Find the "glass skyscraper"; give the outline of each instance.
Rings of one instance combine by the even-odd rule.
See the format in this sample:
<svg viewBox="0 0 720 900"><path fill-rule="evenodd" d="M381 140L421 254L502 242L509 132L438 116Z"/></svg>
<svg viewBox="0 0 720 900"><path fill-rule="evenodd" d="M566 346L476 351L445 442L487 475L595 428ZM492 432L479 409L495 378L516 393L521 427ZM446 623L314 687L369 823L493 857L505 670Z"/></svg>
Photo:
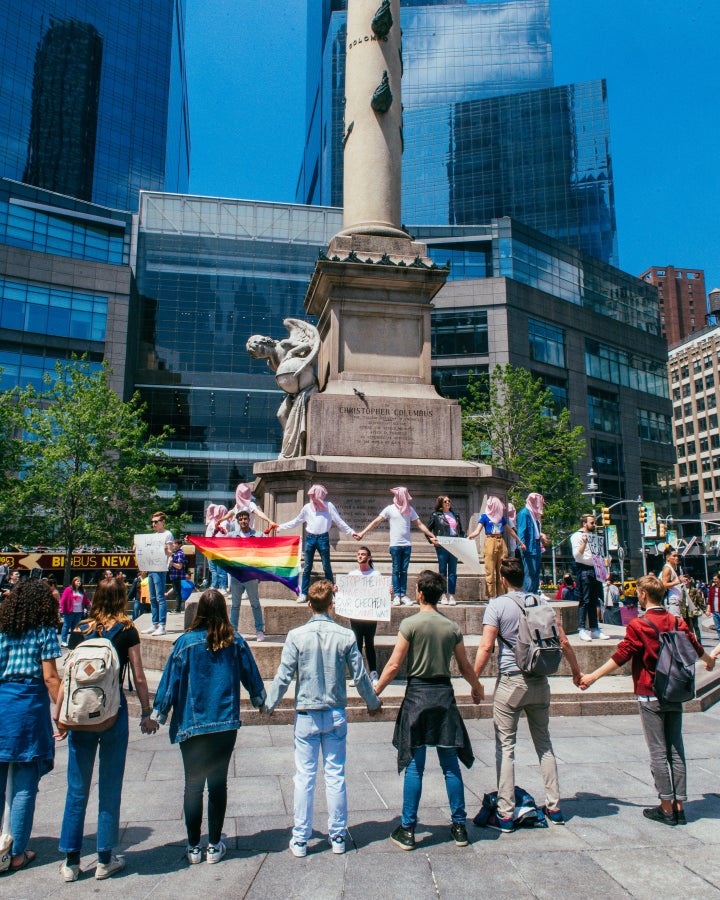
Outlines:
<svg viewBox="0 0 720 900"><path fill-rule="evenodd" d="M548 0L401 0L404 72L403 77L404 135L402 221L438 225L475 225L508 215L611 264L618 260L606 90L604 81L554 87ZM342 205L342 149L347 0L309 0L307 139L296 195L299 202Z"/></svg>
<svg viewBox="0 0 720 900"><path fill-rule="evenodd" d="M187 191L190 152L188 111L184 61L184 0L126 0L120 4L99 0L0 0L0 175L38 187L117 209L137 210L139 189Z"/></svg>

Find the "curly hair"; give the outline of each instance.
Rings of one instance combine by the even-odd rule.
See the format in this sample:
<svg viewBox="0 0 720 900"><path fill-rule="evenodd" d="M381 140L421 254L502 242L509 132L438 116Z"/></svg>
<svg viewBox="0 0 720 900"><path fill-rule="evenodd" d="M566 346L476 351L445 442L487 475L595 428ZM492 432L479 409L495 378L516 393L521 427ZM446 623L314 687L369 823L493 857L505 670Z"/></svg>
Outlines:
<svg viewBox="0 0 720 900"><path fill-rule="evenodd" d="M119 622L124 624L123 631L132 626L132 622L126 613L127 601L127 589L124 583L113 577L102 579L98 584L92 599L92 604L87 618L80 623L84 630L101 634Z"/></svg>
<svg viewBox="0 0 720 900"><path fill-rule="evenodd" d="M38 579L32 579L18 583L0 604L0 631L11 637L20 637L29 631L44 627L59 628L61 624L59 616L59 604L46 583Z"/></svg>

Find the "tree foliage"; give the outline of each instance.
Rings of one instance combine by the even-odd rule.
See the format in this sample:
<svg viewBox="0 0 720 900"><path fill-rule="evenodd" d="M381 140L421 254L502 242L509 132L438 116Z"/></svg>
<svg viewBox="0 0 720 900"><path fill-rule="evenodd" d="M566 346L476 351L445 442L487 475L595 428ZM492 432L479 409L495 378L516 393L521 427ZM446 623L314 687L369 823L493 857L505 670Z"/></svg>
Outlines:
<svg viewBox="0 0 720 900"><path fill-rule="evenodd" d="M4 545L16 539L14 531L15 505L13 497L13 489L21 463L22 451L21 429L23 420L18 390L12 389L0 393L0 476L3 486L0 492L0 544Z"/></svg>
<svg viewBox="0 0 720 900"><path fill-rule="evenodd" d="M543 529L555 540L575 526L582 506L582 482L576 471L576 466L587 450L582 427L571 424L569 411L565 408L558 410L551 392L527 370L507 365L495 367L490 377L482 375L471 378L467 396L461 400L463 429L463 454L465 458L482 461L515 473L520 480L508 493L518 509L522 507L529 492L539 492L546 498Z"/></svg>
<svg viewBox="0 0 720 900"><path fill-rule="evenodd" d="M21 467L14 494L18 537L34 544L40 543L61 546L66 552L66 577L71 552L83 544L105 546L130 545L133 533L149 531L149 514L158 506L157 487L171 475L169 459L162 449L167 433L152 437L143 419L144 407L137 395L124 403L109 385L109 368L93 370L86 360L75 360L57 364L54 376L48 377L42 390L27 389L18 393L21 408L25 410ZM173 503L163 502L166 509L177 504L178 497Z"/></svg>

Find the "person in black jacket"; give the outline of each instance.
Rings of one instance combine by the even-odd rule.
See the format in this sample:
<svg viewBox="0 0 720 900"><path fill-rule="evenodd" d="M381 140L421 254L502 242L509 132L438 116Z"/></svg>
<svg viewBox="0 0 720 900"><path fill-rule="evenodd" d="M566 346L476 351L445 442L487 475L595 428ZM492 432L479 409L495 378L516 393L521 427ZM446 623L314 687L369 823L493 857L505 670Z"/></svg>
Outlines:
<svg viewBox="0 0 720 900"><path fill-rule="evenodd" d="M444 495L438 495L434 510L427 524L427 528L436 536L455 537L464 537L465 533L462 527L460 516L452 510L452 504L450 498ZM456 605L455 597L457 574L457 558L444 547L438 544L435 547L438 560L439 572L447 581L447 593L442 595L441 605Z"/></svg>

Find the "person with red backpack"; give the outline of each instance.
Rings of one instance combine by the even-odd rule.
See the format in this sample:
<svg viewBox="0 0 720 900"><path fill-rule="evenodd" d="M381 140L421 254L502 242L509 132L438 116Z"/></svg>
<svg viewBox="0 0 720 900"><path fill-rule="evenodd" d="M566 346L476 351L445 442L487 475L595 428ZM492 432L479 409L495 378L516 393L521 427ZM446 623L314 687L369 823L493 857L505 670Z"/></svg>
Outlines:
<svg viewBox="0 0 720 900"><path fill-rule="evenodd" d="M687 824L683 805L686 799L686 764L682 733L682 703L665 699L666 679L658 681L664 662L660 657L665 656L672 642L663 636L677 632L685 645L689 641L698 657L702 659L707 670L713 669L715 661L704 649L687 627L685 622L665 609L663 603L665 587L655 575L647 575L637 580L637 596L639 604L645 615L628 622L625 637L609 660L593 672L581 676L580 689L585 690L600 678L615 671L627 662L632 660L632 677L645 739L650 755L650 767L660 801L659 806L644 809L643 814L647 819L671 826Z"/></svg>

